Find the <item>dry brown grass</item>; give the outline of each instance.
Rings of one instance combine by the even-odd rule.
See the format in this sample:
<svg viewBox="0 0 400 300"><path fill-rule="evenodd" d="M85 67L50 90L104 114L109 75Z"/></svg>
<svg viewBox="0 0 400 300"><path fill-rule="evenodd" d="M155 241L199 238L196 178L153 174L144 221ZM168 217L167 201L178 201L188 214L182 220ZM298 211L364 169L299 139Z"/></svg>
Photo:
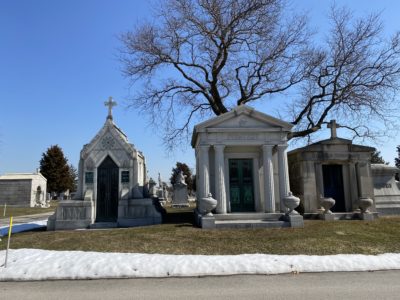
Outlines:
<svg viewBox="0 0 400 300"><path fill-rule="evenodd" d="M4 205L0 205L0 219L7 218L11 216L15 217L18 216L29 215L38 214L55 211L55 209L58 205L58 201L51 200L50 202L50 206L49 208L29 207L18 207L8 206L6 207L5 216L4 215Z"/></svg>
<svg viewBox="0 0 400 300"><path fill-rule="evenodd" d="M372 222L356 221L343 221L327 222L315 220L306 220L304 229L239 229L203 230L192 226L193 214L187 209L182 212L176 211L171 212L167 215L166 224L143 227L121 229L99 230L62 231L52 232L32 232L16 234L12 237L11 248L33 248L55 250L75 250L90 251L180 254L232 254L255 253L321 255L346 253L375 254L391 252L400 252L400 217L385 217ZM4 249L6 244L6 237L0 243L0 249Z"/></svg>

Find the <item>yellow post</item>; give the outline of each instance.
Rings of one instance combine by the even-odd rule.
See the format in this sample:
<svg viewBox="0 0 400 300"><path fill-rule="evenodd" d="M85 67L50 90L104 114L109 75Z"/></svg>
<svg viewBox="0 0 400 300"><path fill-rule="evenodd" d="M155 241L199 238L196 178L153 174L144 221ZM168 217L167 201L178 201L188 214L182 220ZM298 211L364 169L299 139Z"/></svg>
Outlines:
<svg viewBox="0 0 400 300"><path fill-rule="evenodd" d="M4 267L6 268L7 266L8 252L10 244L11 235L12 229L12 224L13 218L11 215L10 219L8 235L8 239L6 252L5 261Z"/></svg>

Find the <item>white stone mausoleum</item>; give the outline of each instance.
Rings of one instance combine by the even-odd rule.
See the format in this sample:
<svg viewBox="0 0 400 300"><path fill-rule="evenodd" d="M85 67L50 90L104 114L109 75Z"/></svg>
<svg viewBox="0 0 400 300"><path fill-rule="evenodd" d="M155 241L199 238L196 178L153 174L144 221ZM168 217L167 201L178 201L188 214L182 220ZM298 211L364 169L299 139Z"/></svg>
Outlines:
<svg viewBox="0 0 400 300"><path fill-rule="evenodd" d="M108 115L105 123L98 133L88 144L84 146L80 154L78 181L78 189L74 200L61 201L54 215L49 220L49 229L68 229L94 227L115 227L120 226L124 227L155 224L161 223L161 215L153 203L153 199L144 197L148 194L145 188L147 183L146 172L146 164L144 155L131 144L122 130L114 124L112 114L112 107L117 104L111 98L104 104L108 106Z"/></svg>
<svg viewBox="0 0 400 300"><path fill-rule="evenodd" d="M286 211L283 199L288 196L290 191L286 150L287 146L287 136L293 125L257 111L250 107L243 105L235 108L229 112L206 121L195 126L192 138L192 146L195 150L196 159L197 203L201 206L202 199L210 193L218 201L213 218L215 218L215 227L232 227L233 223L240 223L241 221L251 227L263 226L268 219L276 221L276 226L283 226L284 222L280 224L280 219ZM208 227L203 220L202 227ZM214 227L214 220L212 220L210 227ZM246 223L244 219L252 219Z"/></svg>

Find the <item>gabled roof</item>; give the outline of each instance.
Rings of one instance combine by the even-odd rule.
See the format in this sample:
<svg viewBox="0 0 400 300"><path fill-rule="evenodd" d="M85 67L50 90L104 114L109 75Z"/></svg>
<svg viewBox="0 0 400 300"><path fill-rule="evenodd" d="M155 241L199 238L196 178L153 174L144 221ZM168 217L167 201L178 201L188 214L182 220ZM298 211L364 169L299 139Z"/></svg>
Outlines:
<svg viewBox="0 0 400 300"><path fill-rule="evenodd" d="M131 153L135 151L137 151L136 150L133 144L129 143L127 136L120 128L116 126L111 118L107 118L106 121L103 126L93 139L89 142L91 143L85 145L82 151L84 153L88 153L92 151L95 146L103 136L109 134L119 141L126 151Z"/></svg>
<svg viewBox="0 0 400 300"><path fill-rule="evenodd" d="M290 132L293 125L289 123L276 118L258 111L251 107L246 105L237 106L228 112L205 121L196 125L193 130L192 139L191 143L193 148L195 146L195 142L197 138L198 133L202 132L206 132L208 128L225 128L232 127L231 120L235 119L242 117L244 122L246 122L246 119L258 122L257 123L257 127L260 128L261 127L266 129L271 128L280 129L280 131L285 131ZM246 126L249 130L253 127L249 126Z"/></svg>

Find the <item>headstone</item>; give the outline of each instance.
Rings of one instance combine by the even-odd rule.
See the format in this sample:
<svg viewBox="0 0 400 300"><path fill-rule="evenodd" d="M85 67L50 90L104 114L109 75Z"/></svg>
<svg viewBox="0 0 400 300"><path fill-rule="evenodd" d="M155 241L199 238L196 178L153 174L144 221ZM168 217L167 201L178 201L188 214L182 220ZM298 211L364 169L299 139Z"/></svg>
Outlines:
<svg viewBox="0 0 400 300"><path fill-rule="evenodd" d="M184 176L182 171L180 171L177 175L175 182L176 182L173 187L174 188L173 192L172 205L174 207L187 207L189 206L187 185L185 182L185 176Z"/></svg>

